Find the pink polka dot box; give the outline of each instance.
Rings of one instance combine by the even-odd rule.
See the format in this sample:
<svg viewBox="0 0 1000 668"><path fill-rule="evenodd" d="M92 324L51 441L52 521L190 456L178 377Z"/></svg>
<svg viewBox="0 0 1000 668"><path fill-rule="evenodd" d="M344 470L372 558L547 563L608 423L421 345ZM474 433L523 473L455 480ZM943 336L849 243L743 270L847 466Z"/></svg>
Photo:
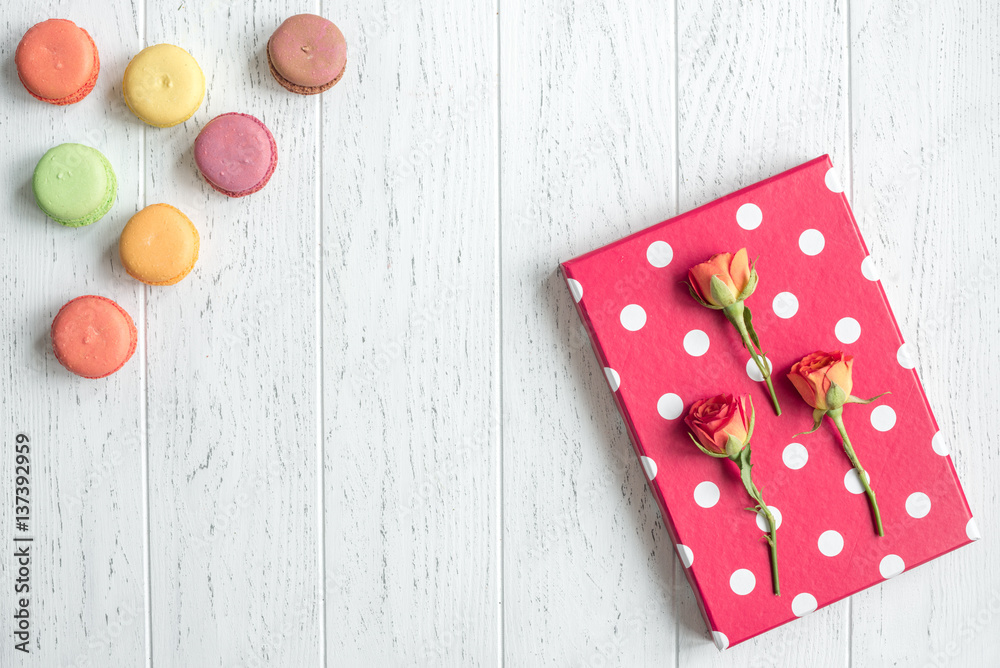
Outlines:
<svg viewBox="0 0 1000 668"><path fill-rule="evenodd" d="M829 156L824 156L564 263L563 273L670 535L716 645L722 650L879 583L980 538L949 455L948 436L939 430L916 372L916 350L904 341L878 278L879 259L870 257ZM690 441L684 417L694 400L727 392L751 395L757 417L752 438L753 475L776 521L781 596L772 593L765 518L752 511L737 468L730 460L707 457ZM813 409L800 398L787 376L792 364L816 350L853 354L853 395L866 398L890 391L873 404L846 406L842 417L877 498L886 535L875 534L859 476L846 457L836 430L827 419L814 434L802 435L813 426ZM745 248L755 261L760 283L746 302L768 360L782 415L773 412L760 372L727 319L694 301L685 284L688 269L717 253Z"/></svg>

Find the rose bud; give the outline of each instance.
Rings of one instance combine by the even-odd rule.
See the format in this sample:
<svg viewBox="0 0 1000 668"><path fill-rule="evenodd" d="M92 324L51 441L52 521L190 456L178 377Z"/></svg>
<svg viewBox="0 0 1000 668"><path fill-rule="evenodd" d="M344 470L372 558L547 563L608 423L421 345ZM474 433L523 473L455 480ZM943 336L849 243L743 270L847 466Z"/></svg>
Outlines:
<svg viewBox="0 0 1000 668"><path fill-rule="evenodd" d="M713 456L722 455L735 460L749 441L753 426L753 413L747 410L748 397L735 398L730 394L697 400L691 407L685 421L700 448Z"/></svg>
<svg viewBox="0 0 1000 668"><path fill-rule="evenodd" d="M831 352L817 351L806 356L792 366L788 377L804 401L813 408L814 426L805 434L810 434L819 429L825 416L829 416L840 434L844 451L856 471L869 502L876 531L879 536L885 535L874 491L849 439L843 420L844 405L851 403L868 404L879 398L882 394L867 400L852 396L853 382L853 356L839 351Z"/></svg>
<svg viewBox="0 0 1000 668"><path fill-rule="evenodd" d="M689 269L688 275L689 285L696 298L705 306L716 309L721 309L750 296L755 288L757 281L757 273L750 266L746 249L739 249L735 255L728 253L721 253L711 256L708 261L699 264Z"/></svg>
<svg viewBox="0 0 1000 668"><path fill-rule="evenodd" d="M793 365L788 377L803 399L815 409L826 410L843 405L853 388L852 374L853 356L838 351L830 353L818 351L808 355ZM832 390L833 394L830 398L833 402L828 401L827 396ZM840 395L844 396L838 402Z"/></svg>
<svg viewBox="0 0 1000 668"><path fill-rule="evenodd" d="M691 295L701 306L715 310L721 310L740 335L742 343L749 353L767 386L768 392L776 414L780 416L781 410L773 388L770 366L762 349L752 322L751 312L744 302L755 290L759 277L754 266L749 263L747 252L744 248L733 254L727 252L712 255L708 260L689 268L687 284Z"/></svg>
<svg viewBox="0 0 1000 668"><path fill-rule="evenodd" d="M728 458L738 465L741 480L749 496L757 503L756 507L748 509L764 516L769 526L769 533L764 537L769 547L772 576L773 593L780 596L776 546L776 525L773 515L763 499L762 494L751 479L751 451L750 440L754 429L755 415L750 395L738 397L727 394L699 400L693 403L685 418L685 422L689 429L689 437L702 452L714 458Z"/></svg>

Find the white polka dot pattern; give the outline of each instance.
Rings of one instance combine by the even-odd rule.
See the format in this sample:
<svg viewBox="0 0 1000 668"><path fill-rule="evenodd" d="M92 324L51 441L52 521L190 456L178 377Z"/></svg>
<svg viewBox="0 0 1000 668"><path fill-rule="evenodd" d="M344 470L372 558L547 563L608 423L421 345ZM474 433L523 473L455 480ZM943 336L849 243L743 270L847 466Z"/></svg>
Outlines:
<svg viewBox="0 0 1000 668"><path fill-rule="evenodd" d="M636 304L630 304L621 310L620 319L621 324L626 330L634 332L640 330L645 326L647 319L645 310L640 306Z"/></svg>
<svg viewBox="0 0 1000 668"><path fill-rule="evenodd" d="M720 491L718 487L715 483L708 481L703 481L696 486L694 490L694 498L697 505L703 508L711 508L717 504L720 498Z"/></svg>
<svg viewBox="0 0 1000 668"><path fill-rule="evenodd" d="M736 217L738 225L745 230L753 230L760 226L763 218L763 214L761 210L756 204L750 203L745 203L737 209Z"/></svg>
<svg viewBox="0 0 1000 668"><path fill-rule="evenodd" d="M730 576L730 587L735 594L742 596L749 594L754 590L756 583L756 577L749 569L738 569Z"/></svg>

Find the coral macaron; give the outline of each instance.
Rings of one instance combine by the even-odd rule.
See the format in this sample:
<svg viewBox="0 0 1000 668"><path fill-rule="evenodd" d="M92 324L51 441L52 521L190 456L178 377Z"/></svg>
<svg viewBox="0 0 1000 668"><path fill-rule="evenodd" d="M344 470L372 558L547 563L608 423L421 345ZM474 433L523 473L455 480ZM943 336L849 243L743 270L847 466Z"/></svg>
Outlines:
<svg viewBox="0 0 1000 668"><path fill-rule="evenodd" d="M264 187L273 174L277 160L277 148L272 134L260 120L248 114L228 113L216 117L205 126L195 140L194 153L197 166L208 183L216 190L230 197L240 197L254 193Z"/></svg>
<svg viewBox="0 0 1000 668"><path fill-rule="evenodd" d="M267 53L270 71L278 83L288 90L297 94L308 95L324 92L337 83L344 74L347 58L347 45L343 34L335 24L320 16L309 14L299 14L286 19L268 40Z"/></svg>
<svg viewBox="0 0 1000 668"><path fill-rule="evenodd" d="M122 231L119 242L119 253L121 262L129 275L142 282L151 285L172 285L183 279L193 268L199 256L200 237L192 221L175 207L165 204L153 204L136 213L128 222Z"/></svg>
<svg viewBox="0 0 1000 668"><path fill-rule="evenodd" d="M114 301L101 296L87 295L72 300L63 306L54 319L50 330L53 352L60 363L71 372L85 378L102 378L119 370L134 354L137 344L137 332L133 321L127 312Z"/></svg>
<svg viewBox="0 0 1000 668"><path fill-rule="evenodd" d="M98 49L88 32L71 21L62 19L50 19L35 25L26 32L17 47L15 54L15 63L19 79L24 87L33 97L53 105L66 105L79 102L94 89L100 68Z"/></svg>

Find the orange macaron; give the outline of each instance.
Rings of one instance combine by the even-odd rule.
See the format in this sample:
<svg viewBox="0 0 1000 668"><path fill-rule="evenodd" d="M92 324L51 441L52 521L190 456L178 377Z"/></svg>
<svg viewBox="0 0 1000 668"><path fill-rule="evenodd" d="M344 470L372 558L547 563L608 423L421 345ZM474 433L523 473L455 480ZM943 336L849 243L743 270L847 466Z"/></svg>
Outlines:
<svg viewBox="0 0 1000 668"><path fill-rule="evenodd" d="M191 220L175 207L162 203L148 206L134 215L125 226L119 239L119 254L122 264L129 275L146 284L159 286L175 284L184 278L193 268L198 258L200 242L199 234Z"/></svg>
<svg viewBox="0 0 1000 668"><path fill-rule="evenodd" d="M24 87L34 97L52 105L66 105L78 102L87 96L95 86L100 68L100 62L97 47L88 32L67 19L50 19L35 25L25 33L17 47L15 54L15 63L19 79Z"/></svg>
<svg viewBox="0 0 1000 668"><path fill-rule="evenodd" d="M104 297L93 295L85 295L72 300L63 306L54 319L50 331L53 350L57 359L66 369L79 376L92 379L103 378L119 370L134 354L137 344L137 331L132 319L126 311L114 301Z"/></svg>

